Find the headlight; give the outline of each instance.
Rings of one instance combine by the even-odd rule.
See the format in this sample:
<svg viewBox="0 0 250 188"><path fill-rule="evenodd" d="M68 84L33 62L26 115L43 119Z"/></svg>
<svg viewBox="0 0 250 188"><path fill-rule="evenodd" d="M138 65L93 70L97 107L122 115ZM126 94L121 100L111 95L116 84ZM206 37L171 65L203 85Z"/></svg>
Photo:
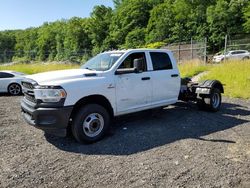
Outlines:
<svg viewBox="0 0 250 188"><path fill-rule="evenodd" d="M66 98L66 94L67 95L64 89L55 89L47 87L43 88L45 89L34 89L35 98L43 101L44 102L59 102L62 98ZM48 88L50 89L47 89Z"/></svg>

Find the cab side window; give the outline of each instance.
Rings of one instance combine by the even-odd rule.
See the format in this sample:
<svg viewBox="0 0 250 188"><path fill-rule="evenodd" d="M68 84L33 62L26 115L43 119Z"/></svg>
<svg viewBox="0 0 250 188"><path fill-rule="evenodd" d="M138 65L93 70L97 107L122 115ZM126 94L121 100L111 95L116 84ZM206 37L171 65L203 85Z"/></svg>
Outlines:
<svg viewBox="0 0 250 188"><path fill-rule="evenodd" d="M170 59L170 58L167 53L161 52L150 52L151 59L152 61L154 71L155 70L166 70L173 69L171 60Z"/></svg>
<svg viewBox="0 0 250 188"><path fill-rule="evenodd" d="M135 59L139 59L143 61L143 72L147 71L147 66L145 53L133 53L129 55L122 63L119 67L118 69L121 69L134 68L134 61Z"/></svg>
<svg viewBox="0 0 250 188"><path fill-rule="evenodd" d="M0 78L11 78L15 76L13 75L8 73L0 72Z"/></svg>

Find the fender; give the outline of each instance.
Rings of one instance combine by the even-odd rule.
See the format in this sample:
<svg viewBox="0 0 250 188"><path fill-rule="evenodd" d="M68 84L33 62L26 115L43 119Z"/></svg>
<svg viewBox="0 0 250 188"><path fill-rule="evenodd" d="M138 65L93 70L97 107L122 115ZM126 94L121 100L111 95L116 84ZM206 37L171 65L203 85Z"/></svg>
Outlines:
<svg viewBox="0 0 250 188"><path fill-rule="evenodd" d="M222 83L220 81L216 80L205 80L205 81L197 85L195 93L198 94L210 94L212 89L215 88L219 89L221 93L224 93L224 89Z"/></svg>

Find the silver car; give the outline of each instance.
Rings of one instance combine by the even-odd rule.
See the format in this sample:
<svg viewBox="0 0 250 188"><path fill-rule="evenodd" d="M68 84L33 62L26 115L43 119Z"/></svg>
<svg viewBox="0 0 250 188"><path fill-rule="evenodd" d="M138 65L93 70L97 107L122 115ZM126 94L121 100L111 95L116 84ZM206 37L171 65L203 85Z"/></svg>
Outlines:
<svg viewBox="0 0 250 188"><path fill-rule="evenodd" d="M217 63L221 62L225 60L245 60L250 59L250 53L246 50L231 50L233 51L229 51L224 54L219 54L214 56L213 58L213 62Z"/></svg>
<svg viewBox="0 0 250 188"><path fill-rule="evenodd" d="M11 71L1 71L0 69L0 92L3 93L9 93L11 95L20 95L22 92L21 81L25 78L25 74L19 72Z"/></svg>

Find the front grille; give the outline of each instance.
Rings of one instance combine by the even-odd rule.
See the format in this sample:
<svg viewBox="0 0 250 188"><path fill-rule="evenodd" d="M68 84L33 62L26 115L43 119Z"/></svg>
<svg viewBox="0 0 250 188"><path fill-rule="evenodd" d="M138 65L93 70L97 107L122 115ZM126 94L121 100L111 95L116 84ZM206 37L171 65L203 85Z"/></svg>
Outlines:
<svg viewBox="0 0 250 188"><path fill-rule="evenodd" d="M24 96L25 99L33 103L36 103L37 102L35 98L33 88L34 90L34 84L30 82L26 81L22 81L22 84Z"/></svg>
<svg viewBox="0 0 250 188"><path fill-rule="evenodd" d="M26 98L27 100L32 102L35 103L36 103L36 100L34 95L31 95L27 93L24 93L25 100Z"/></svg>

